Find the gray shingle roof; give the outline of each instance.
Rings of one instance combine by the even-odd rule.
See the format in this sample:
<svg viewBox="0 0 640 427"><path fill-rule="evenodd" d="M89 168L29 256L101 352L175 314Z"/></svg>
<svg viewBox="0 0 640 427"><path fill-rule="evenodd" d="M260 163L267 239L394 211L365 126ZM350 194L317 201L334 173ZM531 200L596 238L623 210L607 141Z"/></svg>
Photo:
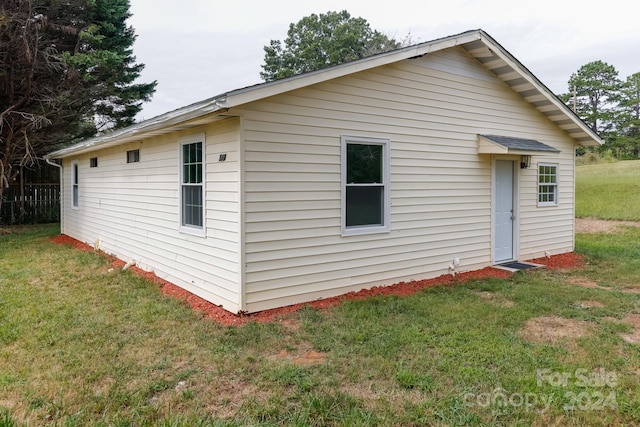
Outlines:
<svg viewBox="0 0 640 427"><path fill-rule="evenodd" d="M483 137L508 149L527 151L553 152L558 153L560 150L540 142L536 140L494 135L480 135Z"/></svg>

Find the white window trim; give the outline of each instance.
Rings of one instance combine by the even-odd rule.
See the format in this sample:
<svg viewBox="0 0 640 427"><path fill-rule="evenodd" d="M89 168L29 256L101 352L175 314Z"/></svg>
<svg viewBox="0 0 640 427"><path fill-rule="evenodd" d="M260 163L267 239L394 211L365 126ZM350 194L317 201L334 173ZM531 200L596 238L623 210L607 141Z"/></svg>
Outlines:
<svg viewBox="0 0 640 427"><path fill-rule="evenodd" d="M537 165L536 181L537 187L536 195L537 201L537 206L543 207L554 206L559 206L559 164L557 163L542 162ZM549 183L541 184L540 181L540 166L550 166L555 167L556 174L556 180L555 184L547 184ZM540 185L555 186L555 200L552 202L540 202Z"/></svg>
<svg viewBox="0 0 640 427"><path fill-rule="evenodd" d="M206 236L206 179L206 138L205 133L200 133L180 138L179 143L179 181L178 185L179 209L179 226L180 232L197 236L204 237ZM203 206L202 209L203 221L202 227L187 225L183 225L183 193L182 189L183 181L183 146L189 144L196 143L201 141L202 145L202 181L201 186Z"/></svg>
<svg viewBox="0 0 640 427"><path fill-rule="evenodd" d="M78 161L73 161L71 164L71 205L72 209L77 210L79 209L79 165Z"/></svg>
<svg viewBox="0 0 640 427"><path fill-rule="evenodd" d="M341 236L361 235L379 233L386 233L390 231L390 222L391 218L390 211L391 204L390 189L390 139L386 138L361 137L357 136L341 135ZM347 175L347 143L374 144L383 146L383 169L382 173L383 179L383 210L383 225L377 225L350 227L346 227L346 191L347 185L346 181Z"/></svg>

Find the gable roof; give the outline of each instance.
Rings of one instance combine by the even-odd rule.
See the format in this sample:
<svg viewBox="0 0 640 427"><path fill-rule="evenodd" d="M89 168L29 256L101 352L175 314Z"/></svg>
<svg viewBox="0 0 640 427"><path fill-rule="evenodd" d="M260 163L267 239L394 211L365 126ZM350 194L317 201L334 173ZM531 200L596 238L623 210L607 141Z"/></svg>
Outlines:
<svg viewBox="0 0 640 427"><path fill-rule="evenodd" d="M95 150L198 126L225 118L224 113L231 108L268 97L358 72L404 60L423 56L438 51L457 46L461 47L531 104L577 142L584 146L597 146L604 142L567 106L525 67L483 30L478 29L382 53L347 63L279 80L259 84L230 91L143 121L128 127L99 136L46 155L48 159L62 158Z"/></svg>

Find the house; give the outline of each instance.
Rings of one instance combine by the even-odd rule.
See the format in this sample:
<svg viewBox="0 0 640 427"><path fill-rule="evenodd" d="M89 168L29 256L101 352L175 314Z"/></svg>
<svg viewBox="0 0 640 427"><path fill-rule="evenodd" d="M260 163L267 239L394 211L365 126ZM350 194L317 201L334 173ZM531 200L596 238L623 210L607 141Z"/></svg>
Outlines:
<svg viewBox="0 0 640 427"><path fill-rule="evenodd" d="M234 313L251 312L329 297L371 287L477 269L497 264L569 252L574 249L574 159L576 147L597 146L603 142L539 80L483 30L474 30L294 77L231 91L49 154L46 159L61 165L63 188L62 233L101 248Z"/></svg>

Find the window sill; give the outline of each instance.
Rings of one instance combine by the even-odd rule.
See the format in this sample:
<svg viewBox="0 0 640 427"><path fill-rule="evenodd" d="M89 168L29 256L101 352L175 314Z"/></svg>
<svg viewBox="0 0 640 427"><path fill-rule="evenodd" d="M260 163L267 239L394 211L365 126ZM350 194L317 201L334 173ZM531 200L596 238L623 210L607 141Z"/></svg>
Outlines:
<svg viewBox="0 0 640 427"><path fill-rule="evenodd" d="M186 234L198 237L206 237L206 232L204 227L202 228L198 228L186 226L181 226L179 229L180 233L185 234Z"/></svg>
<svg viewBox="0 0 640 427"><path fill-rule="evenodd" d="M389 233L391 228L387 226L362 226L364 227L343 228L341 234L344 237L360 235L376 234Z"/></svg>

